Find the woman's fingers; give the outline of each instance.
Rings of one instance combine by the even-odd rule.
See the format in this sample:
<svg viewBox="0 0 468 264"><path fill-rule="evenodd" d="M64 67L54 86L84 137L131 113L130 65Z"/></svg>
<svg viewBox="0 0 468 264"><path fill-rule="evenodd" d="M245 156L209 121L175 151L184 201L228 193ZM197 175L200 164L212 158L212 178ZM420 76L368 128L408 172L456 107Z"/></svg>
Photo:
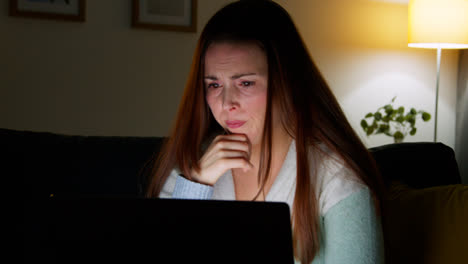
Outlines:
<svg viewBox="0 0 468 264"><path fill-rule="evenodd" d="M254 167L252 163L250 163L250 161L244 158L225 158L221 160L218 161L221 162L222 162L225 167L229 169L237 168L241 168L245 170L253 169Z"/></svg>
<svg viewBox="0 0 468 264"><path fill-rule="evenodd" d="M208 154L211 152L216 152L222 150L237 150L242 151L247 153L250 158L250 156L251 148L250 143L245 135L239 134L235 134L231 135L225 135L219 136L213 141L211 145L208 149L206 153Z"/></svg>
<svg viewBox="0 0 468 264"><path fill-rule="evenodd" d="M252 169L254 167L250 162L250 157L251 147L247 136L240 134L232 134L230 135L221 135L215 138L199 162L201 170L199 173L192 171L192 177L199 182L206 184L212 185L217 182L220 176L224 174L228 169L239 168L246 170Z"/></svg>
<svg viewBox="0 0 468 264"><path fill-rule="evenodd" d="M218 159L213 163L206 167L202 167L200 174L192 175L198 182L209 185L214 185L218 180L227 170L235 168L239 168L245 171L252 169L254 167L248 160L243 157L223 157L225 158Z"/></svg>
<svg viewBox="0 0 468 264"><path fill-rule="evenodd" d="M243 158L247 160L249 160L249 155L247 152L240 150L222 149L220 150L213 155L215 155L215 159L235 158Z"/></svg>
<svg viewBox="0 0 468 264"><path fill-rule="evenodd" d="M215 138L213 142L214 142L225 139L237 141L248 141L248 137L244 134L231 134L227 135L219 135Z"/></svg>

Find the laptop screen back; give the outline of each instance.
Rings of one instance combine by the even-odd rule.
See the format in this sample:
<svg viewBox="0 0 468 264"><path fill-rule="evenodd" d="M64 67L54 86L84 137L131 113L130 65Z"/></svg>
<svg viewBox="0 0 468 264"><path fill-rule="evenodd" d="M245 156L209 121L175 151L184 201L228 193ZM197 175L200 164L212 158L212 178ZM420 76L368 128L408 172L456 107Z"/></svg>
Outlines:
<svg viewBox="0 0 468 264"><path fill-rule="evenodd" d="M44 201L25 204L25 258L35 261L42 260L56 263L114 261L167 263L294 263L289 207L284 203L224 201L155 199L64 199L52 198Z"/></svg>

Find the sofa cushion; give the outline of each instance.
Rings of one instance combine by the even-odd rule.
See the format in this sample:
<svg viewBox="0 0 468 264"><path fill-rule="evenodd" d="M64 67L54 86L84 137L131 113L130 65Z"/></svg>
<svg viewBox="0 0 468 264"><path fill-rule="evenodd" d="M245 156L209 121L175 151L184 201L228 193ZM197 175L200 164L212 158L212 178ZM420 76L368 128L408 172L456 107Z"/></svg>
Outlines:
<svg viewBox="0 0 468 264"><path fill-rule="evenodd" d="M419 189L413 189L399 182L395 182L391 185L383 223L385 236L387 263L468 263L468 185L460 184Z"/></svg>

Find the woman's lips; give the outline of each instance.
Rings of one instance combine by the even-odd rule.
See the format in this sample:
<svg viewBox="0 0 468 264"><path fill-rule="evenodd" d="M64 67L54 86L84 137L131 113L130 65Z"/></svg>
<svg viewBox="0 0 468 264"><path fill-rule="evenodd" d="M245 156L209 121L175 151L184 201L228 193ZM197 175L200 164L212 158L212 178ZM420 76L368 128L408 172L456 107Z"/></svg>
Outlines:
<svg viewBox="0 0 468 264"><path fill-rule="evenodd" d="M233 121L226 121L226 123L227 127L233 129L238 128L242 126L243 126L246 121L240 121L237 120Z"/></svg>

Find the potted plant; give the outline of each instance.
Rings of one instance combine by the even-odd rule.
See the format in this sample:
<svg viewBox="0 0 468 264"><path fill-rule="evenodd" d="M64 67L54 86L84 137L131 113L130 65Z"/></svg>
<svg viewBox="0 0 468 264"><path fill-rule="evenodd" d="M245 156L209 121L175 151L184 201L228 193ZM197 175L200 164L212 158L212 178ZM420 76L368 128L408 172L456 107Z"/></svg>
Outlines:
<svg viewBox="0 0 468 264"><path fill-rule="evenodd" d="M379 134L384 134L393 138L395 143L402 142L408 134L412 136L416 134L417 130L416 125L417 118L421 118L425 123L431 119L431 115L427 112L422 110L417 111L415 108L411 108L408 112L405 113L405 107L401 106L396 109L393 105L396 98L395 96L390 103L379 108L373 113L368 113L361 121L361 126L367 136Z"/></svg>

